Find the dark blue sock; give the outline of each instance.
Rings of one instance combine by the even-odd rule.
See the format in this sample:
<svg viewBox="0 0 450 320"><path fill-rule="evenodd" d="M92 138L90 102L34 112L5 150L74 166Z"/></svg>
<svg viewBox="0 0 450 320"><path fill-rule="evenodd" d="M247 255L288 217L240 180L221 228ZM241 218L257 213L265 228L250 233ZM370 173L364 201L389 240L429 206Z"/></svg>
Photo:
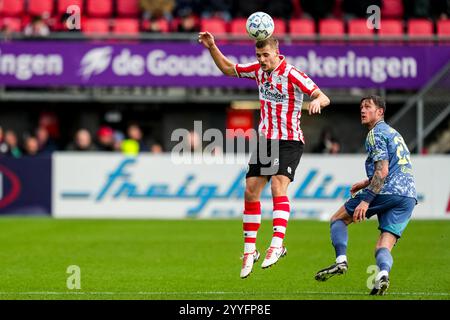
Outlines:
<svg viewBox="0 0 450 320"><path fill-rule="evenodd" d="M393 264L393 260L392 256L390 252L387 248L383 247L376 251L375 256L377 265L380 269L380 271L385 270L385 271L390 272L391 269Z"/></svg>
<svg viewBox="0 0 450 320"><path fill-rule="evenodd" d="M341 255L346 255L347 243L348 238L347 225L341 220L337 220L333 222L332 222L330 226L331 240L336 252L336 257L340 256Z"/></svg>

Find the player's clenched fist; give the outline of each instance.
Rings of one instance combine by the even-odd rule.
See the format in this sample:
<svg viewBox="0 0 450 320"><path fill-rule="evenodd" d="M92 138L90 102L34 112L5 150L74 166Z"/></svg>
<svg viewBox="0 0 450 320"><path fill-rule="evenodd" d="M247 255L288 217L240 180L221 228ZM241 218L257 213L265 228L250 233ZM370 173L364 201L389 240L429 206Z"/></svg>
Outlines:
<svg viewBox="0 0 450 320"><path fill-rule="evenodd" d="M214 38L212 34L208 32L200 32L198 36L198 41L204 45L207 49L211 48L214 44Z"/></svg>

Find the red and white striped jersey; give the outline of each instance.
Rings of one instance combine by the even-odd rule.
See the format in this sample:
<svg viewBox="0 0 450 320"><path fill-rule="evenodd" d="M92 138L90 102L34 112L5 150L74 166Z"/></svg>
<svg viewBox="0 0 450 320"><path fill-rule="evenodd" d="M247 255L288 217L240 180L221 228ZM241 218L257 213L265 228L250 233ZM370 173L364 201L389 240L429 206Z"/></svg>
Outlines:
<svg viewBox="0 0 450 320"><path fill-rule="evenodd" d="M300 127L301 110L304 92L310 96L319 88L308 76L291 65L287 63L284 56L280 56L281 62L270 74L261 70L259 62L244 64L235 64L235 70L238 77L245 78L255 79L259 88L259 95L261 107L260 112L259 134L263 135L268 139L291 140L301 141L305 144L303 133Z"/></svg>

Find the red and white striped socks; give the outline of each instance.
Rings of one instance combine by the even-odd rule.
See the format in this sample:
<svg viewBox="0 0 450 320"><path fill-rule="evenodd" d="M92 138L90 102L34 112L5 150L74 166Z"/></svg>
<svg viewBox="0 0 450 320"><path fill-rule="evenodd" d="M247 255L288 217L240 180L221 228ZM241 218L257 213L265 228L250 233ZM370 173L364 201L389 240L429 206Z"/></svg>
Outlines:
<svg viewBox="0 0 450 320"><path fill-rule="evenodd" d="M287 196L280 196L276 197L273 197L273 235L270 247L280 247L282 246L286 231L287 223L289 219L290 211L290 205L289 200Z"/></svg>
<svg viewBox="0 0 450 320"><path fill-rule="evenodd" d="M245 207L243 217L244 242L244 253L253 253L256 249L256 241L257 233L261 223L261 205L259 201L251 202L245 201Z"/></svg>

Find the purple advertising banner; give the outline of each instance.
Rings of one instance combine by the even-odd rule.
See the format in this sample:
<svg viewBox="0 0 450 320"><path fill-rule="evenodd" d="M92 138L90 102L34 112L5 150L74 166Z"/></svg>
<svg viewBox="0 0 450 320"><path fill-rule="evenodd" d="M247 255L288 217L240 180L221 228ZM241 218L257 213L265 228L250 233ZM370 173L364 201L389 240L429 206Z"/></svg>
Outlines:
<svg viewBox="0 0 450 320"><path fill-rule="evenodd" d="M26 157L17 159L6 157L0 157L0 215L5 214L19 214L23 215L38 214L51 214L51 156L46 157Z"/></svg>
<svg viewBox="0 0 450 320"><path fill-rule="evenodd" d="M207 50L199 44L191 43L105 43L59 42L46 41L44 42L13 42L0 44L0 85L37 87L75 85L86 86L162 86L185 87L251 87L255 85L252 80L238 79L223 76L214 63ZM279 50L287 57L287 61L308 74L322 88L341 88L356 87L412 89L420 88L441 68L450 60L450 46L430 46L410 45L371 46L325 45L320 46L284 45ZM255 61L255 48L251 45L221 45L221 49L233 62L246 63Z"/></svg>

